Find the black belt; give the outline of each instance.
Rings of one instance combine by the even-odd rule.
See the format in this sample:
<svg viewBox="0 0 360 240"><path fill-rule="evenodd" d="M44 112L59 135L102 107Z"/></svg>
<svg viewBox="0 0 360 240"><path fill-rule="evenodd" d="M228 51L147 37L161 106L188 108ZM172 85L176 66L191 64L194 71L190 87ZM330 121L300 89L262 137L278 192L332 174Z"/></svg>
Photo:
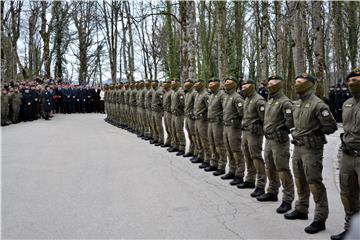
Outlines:
<svg viewBox="0 0 360 240"><path fill-rule="evenodd" d="M353 149L346 147L345 149L344 147L342 151L344 151L342 152L350 156L355 157L359 157L360 155L360 150Z"/></svg>

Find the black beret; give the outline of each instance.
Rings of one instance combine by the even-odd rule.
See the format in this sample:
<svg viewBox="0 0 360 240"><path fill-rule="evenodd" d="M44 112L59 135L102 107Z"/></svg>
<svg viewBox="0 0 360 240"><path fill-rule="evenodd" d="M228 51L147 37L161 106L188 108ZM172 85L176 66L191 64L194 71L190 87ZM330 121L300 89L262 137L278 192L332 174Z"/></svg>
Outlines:
<svg viewBox="0 0 360 240"><path fill-rule="evenodd" d="M195 83L199 82L204 83L205 83L204 79L200 79L200 78L196 80Z"/></svg>
<svg viewBox="0 0 360 240"><path fill-rule="evenodd" d="M273 74L275 75L271 75L268 79L268 81L273 80L282 80L280 81L285 80L279 75Z"/></svg>
<svg viewBox="0 0 360 240"><path fill-rule="evenodd" d="M360 68L355 68L347 75L346 80L347 80L352 77L359 76L360 76Z"/></svg>
<svg viewBox="0 0 360 240"><path fill-rule="evenodd" d="M210 83L213 82L220 82L220 79L216 78L218 77L213 77L211 78L210 78L208 82Z"/></svg>
<svg viewBox="0 0 360 240"><path fill-rule="evenodd" d="M187 79L183 82L186 83L187 82L194 83L194 80L192 79Z"/></svg>
<svg viewBox="0 0 360 240"><path fill-rule="evenodd" d="M247 80L243 80L242 84L244 85L245 84L252 84L256 85L256 84L255 80L251 79L245 79Z"/></svg>
<svg viewBox="0 0 360 240"><path fill-rule="evenodd" d="M229 80L231 80L237 83L238 83L238 81L235 77L231 76L226 76L224 79L224 81Z"/></svg>
<svg viewBox="0 0 360 240"><path fill-rule="evenodd" d="M316 82L316 78L313 76L306 73L304 73L300 75L295 78L295 80L299 78L307 79L307 80L312 82L314 83Z"/></svg>
<svg viewBox="0 0 360 240"><path fill-rule="evenodd" d="M152 83L159 83L159 81L157 80L152 80Z"/></svg>

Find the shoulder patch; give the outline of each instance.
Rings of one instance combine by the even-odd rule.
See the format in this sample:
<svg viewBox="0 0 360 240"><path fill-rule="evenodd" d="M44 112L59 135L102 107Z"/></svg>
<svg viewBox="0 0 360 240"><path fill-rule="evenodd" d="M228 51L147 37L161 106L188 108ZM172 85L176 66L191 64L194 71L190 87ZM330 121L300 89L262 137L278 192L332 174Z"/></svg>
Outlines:
<svg viewBox="0 0 360 240"><path fill-rule="evenodd" d="M238 107L242 107L242 103L240 101L238 104Z"/></svg>
<svg viewBox="0 0 360 240"><path fill-rule="evenodd" d="M323 117L328 117L330 114L328 110L323 110L321 113Z"/></svg>
<svg viewBox="0 0 360 240"><path fill-rule="evenodd" d="M310 107L310 103L306 103L308 104L304 104L306 105L303 107L308 108Z"/></svg>
<svg viewBox="0 0 360 240"><path fill-rule="evenodd" d="M264 106L260 106L260 111L264 111L265 109L265 107Z"/></svg>
<svg viewBox="0 0 360 240"><path fill-rule="evenodd" d="M289 108L285 110L286 114L291 114L292 113L292 109Z"/></svg>
<svg viewBox="0 0 360 240"><path fill-rule="evenodd" d="M354 105L352 103L348 103L343 106L345 107L349 107L350 108Z"/></svg>

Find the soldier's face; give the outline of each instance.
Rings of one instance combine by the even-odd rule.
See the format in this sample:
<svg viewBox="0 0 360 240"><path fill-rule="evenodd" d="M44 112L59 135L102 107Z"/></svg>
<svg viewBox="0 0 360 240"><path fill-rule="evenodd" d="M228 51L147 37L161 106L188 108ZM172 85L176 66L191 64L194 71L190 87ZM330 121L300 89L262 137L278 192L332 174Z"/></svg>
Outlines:
<svg viewBox="0 0 360 240"><path fill-rule="evenodd" d="M356 76L349 78L347 83L348 85L352 85L352 84L360 82L360 76Z"/></svg>
<svg viewBox="0 0 360 240"><path fill-rule="evenodd" d="M295 84L301 84L306 82L308 80L303 78L298 78L295 80Z"/></svg>
<svg viewBox="0 0 360 240"><path fill-rule="evenodd" d="M280 80L270 80L268 83L268 87L274 86L275 85L281 82Z"/></svg>
<svg viewBox="0 0 360 240"><path fill-rule="evenodd" d="M251 87L252 84L243 84L242 87L243 92L244 91ZM229 81L228 79L227 81Z"/></svg>
<svg viewBox="0 0 360 240"><path fill-rule="evenodd" d="M190 82L185 82L184 85L184 89L188 90L191 89L192 85L192 83Z"/></svg>

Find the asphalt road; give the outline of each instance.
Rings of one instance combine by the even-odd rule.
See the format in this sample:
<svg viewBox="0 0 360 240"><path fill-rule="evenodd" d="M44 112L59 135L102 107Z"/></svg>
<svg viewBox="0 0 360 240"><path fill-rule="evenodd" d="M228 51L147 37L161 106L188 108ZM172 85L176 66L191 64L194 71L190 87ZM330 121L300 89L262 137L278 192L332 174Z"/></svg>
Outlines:
<svg viewBox="0 0 360 240"><path fill-rule="evenodd" d="M74 114L72 115L56 115L52 121L41 120L4 127L2 128L2 238L142 238L239 239L329 239L329 236L342 230L344 215L336 183L334 158L337 154L339 131L329 138L325 151L323 176L328 193L330 214L327 224L327 230L315 235L307 235L303 229L312 221L314 203L312 199L309 220L303 221L292 221L284 220L283 216L274 212L280 203L260 203L249 196L251 190L241 190L231 186L225 181L201 170L187 159L170 154L165 149L154 146L121 129L112 126L103 121L105 115L97 114Z"/></svg>

